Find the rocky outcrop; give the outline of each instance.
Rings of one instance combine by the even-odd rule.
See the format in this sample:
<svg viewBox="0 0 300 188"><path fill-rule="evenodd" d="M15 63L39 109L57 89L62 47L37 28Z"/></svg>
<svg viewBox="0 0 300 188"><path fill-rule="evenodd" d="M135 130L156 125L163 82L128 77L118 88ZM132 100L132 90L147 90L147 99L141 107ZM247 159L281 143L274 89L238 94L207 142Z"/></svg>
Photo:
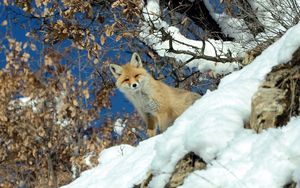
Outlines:
<svg viewBox="0 0 300 188"><path fill-rule="evenodd" d="M297 187L297 183L293 182L291 183L286 185L282 188L296 188Z"/></svg>
<svg viewBox="0 0 300 188"><path fill-rule="evenodd" d="M206 164L202 159L192 152L191 152L187 154L177 163L177 164L174 171L171 176L169 181L166 185L165 188L175 188L183 184L184 179L192 172L196 170L206 169ZM140 184L135 186L134 188L146 188L151 180L153 176L151 173L149 173L146 179Z"/></svg>
<svg viewBox="0 0 300 188"><path fill-rule="evenodd" d="M300 116L300 48L294 54L292 60L285 64L276 66L272 70L267 76L265 82L261 85L256 93L252 99L252 108L250 120L249 128L253 129L258 132L258 133L267 128L273 127L274 128L284 125L289 121L292 116ZM295 188L297 185L294 181L284 186L284 188Z"/></svg>
<svg viewBox="0 0 300 188"><path fill-rule="evenodd" d="M196 170L206 169L206 163L194 153L188 153L185 157L178 162L172 175L169 182L166 186L166 188L175 188L183 184L184 179L192 172Z"/></svg>
<svg viewBox="0 0 300 188"><path fill-rule="evenodd" d="M294 116L299 115L300 111L299 103L300 101L300 49L294 55L293 59L289 62L285 64L274 67L272 71L267 75L266 80L259 88L252 100L252 110L250 120L250 127L258 132L260 132L264 129L272 127L277 127L285 124L289 121L290 117Z"/></svg>

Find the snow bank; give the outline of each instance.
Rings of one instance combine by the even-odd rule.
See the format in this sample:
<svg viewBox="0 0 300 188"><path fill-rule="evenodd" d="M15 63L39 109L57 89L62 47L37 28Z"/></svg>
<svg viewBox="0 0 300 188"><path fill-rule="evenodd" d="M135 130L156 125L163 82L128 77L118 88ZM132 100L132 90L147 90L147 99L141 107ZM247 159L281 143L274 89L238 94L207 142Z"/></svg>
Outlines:
<svg viewBox="0 0 300 188"><path fill-rule="evenodd" d="M185 62L189 60L192 56L184 52L190 52L198 55L199 56L203 55L205 56L226 58L226 53L231 53L233 57L240 57L244 55L242 48L240 44L235 42L225 42L220 40L216 40L210 39L205 41L205 42L189 39L180 33L179 29L173 26L171 26L160 18L160 9L158 0L148 0L146 6L143 10L143 14L146 21L142 24L141 28L140 39L157 52L160 56L165 57L165 56L170 57L176 58L177 62ZM219 74L226 74L234 71L240 68L237 62L226 62L228 63L207 60L203 58L201 59L196 59L191 61L188 66L192 67L196 67L202 72L206 71L211 70ZM169 40L162 41L162 34L161 29L168 33L172 36L172 45L173 49L178 51L182 51L184 53L175 54L169 51L170 47ZM153 32L153 28L155 28L155 32Z"/></svg>
<svg viewBox="0 0 300 188"><path fill-rule="evenodd" d="M209 162L207 169L193 172L185 181L181 188L201 187L210 188L220 187L225 188L233 188L248 187L263 188L268 187L273 188L282 187L292 180L293 171L300 165L300 117L291 120L289 124L281 129L269 129L261 134L254 134L250 131L243 131L239 134L229 143L227 148L219 152L216 160Z"/></svg>
<svg viewBox="0 0 300 188"><path fill-rule="evenodd" d="M131 188L134 184L138 184L143 180L147 173L150 167L151 162L156 152L154 148L155 141L161 137L157 136L141 142L136 148L128 145L122 145L109 148L101 152L99 159L99 165L92 169L86 171L82 173L78 179L67 185L61 188L121 188L126 187Z"/></svg>
<svg viewBox="0 0 300 188"><path fill-rule="evenodd" d="M246 24L243 19L234 18L230 16L223 12L224 13L217 13L214 6L213 6L210 1L212 0L204 0L205 5L213 19L216 21L222 30L223 33L229 36L234 38L236 42L241 42L250 41L254 38ZM248 46L252 46L250 45L248 44Z"/></svg>
<svg viewBox="0 0 300 188"><path fill-rule="evenodd" d="M150 183L151 187L159 188L163 186L162 182L166 182L170 176L176 164L187 151L192 151L202 157L205 161L209 163L221 153L228 145L228 143L245 131L243 128L244 123L249 117L251 109L251 99L260 84L264 79L266 74L271 71L272 67L281 63L288 62L292 57L293 52L300 46L300 38L294 36L299 36L300 32L300 23L292 28L278 41L267 49L249 65L238 71L222 79L218 89L205 95L192 106L181 116L176 120L173 126L169 128L156 145L157 154L152 163L152 168L156 175ZM177 130L181 130L179 134Z"/></svg>
<svg viewBox="0 0 300 188"><path fill-rule="evenodd" d="M162 188L167 182L177 162L186 154L192 150L208 163L208 169L194 172L189 176L181 187L185 188L196 187L257 187L268 187L277 188L293 180L299 183L300 179L300 118L293 118L286 127L279 129L267 129L261 134L257 134L243 128L244 122L248 121L251 108L251 98L272 67L279 64L288 62L291 58L293 53L300 45L300 23L292 28L279 40L267 49L249 65L240 70L222 79L218 89L212 92L207 93L174 122L174 125L162 134L140 143L140 145L135 148L126 145L122 156L120 152L121 146L111 148L102 152L99 166L85 172L76 180L63 188L95 187L100 188L130 188L139 183L145 178L147 172L151 169L154 175L149 187L156 188Z"/></svg>

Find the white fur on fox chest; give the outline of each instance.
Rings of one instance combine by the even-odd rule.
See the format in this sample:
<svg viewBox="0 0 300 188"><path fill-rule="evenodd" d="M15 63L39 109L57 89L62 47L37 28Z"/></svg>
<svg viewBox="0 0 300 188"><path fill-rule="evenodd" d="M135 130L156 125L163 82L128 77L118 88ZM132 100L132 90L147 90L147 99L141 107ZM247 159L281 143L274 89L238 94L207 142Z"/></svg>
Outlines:
<svg viewBox="0 0 300 188"><path fill-rule="evenodd" d="M153 114L158 111L159 107L159 105L157 101L150 96L144 91L140 90L135 92L125 93L125 94L127 97L133 104L138 111L145 113L149 113Z"/></svg>

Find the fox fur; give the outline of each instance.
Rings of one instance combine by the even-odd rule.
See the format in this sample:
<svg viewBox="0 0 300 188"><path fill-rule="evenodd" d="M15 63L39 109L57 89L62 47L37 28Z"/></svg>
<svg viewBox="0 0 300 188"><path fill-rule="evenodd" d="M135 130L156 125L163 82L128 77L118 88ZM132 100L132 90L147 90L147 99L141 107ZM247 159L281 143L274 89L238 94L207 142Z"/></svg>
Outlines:
<svg viewBox="0 0 300 188"><path fill-rule="evenodd" d="M143 67L141 59L137 53L133 53L132 57L130 62L122 66L114 64L110 64L110 69L113 75L116 79L116 85L119 90L124 93L127 98L134 106L143 119L147 126L147 133L149 137L156 135L157 126L161 132L165 131L170 125L172 125L176 118L184 112L189 106L193 104L195 100L199 99L201 95L182 89L180 89L169 86L162 82L154 79Z"/></svg>

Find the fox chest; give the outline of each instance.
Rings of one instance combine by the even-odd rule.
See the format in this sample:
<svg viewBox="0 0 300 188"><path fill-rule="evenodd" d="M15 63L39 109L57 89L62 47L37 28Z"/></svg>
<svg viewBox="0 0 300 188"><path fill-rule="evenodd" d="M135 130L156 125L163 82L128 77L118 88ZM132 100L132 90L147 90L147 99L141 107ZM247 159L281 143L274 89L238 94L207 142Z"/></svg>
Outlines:
<svg viewBox="0 0 300 188"><path fill-rule="evenodd" d="M159 107L159 103L152 97L143 92L138 92L136 93L130 97L131 99L131 101L137 109L145 113L150 113L152 114L158 111Z"/></svg>

